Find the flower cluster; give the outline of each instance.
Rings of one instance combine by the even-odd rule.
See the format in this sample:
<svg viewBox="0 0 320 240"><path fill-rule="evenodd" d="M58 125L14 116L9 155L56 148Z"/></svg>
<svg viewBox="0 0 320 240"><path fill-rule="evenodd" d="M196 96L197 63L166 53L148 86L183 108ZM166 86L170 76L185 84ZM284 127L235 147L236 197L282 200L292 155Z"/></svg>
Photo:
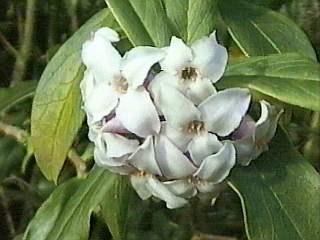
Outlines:
<svg viewBox="0 0 320 240"><path fill-rule="evenodd" d="M210 193L213 198L218 194L221 185L237 162L245 166L267 149L267 144L274 135L280 113L272 106L265 101L261 102L261 118L256 123L247 113L251 99L249 90L241 88L233 88L217 91L214 85L223 75L227 63L228 55L226 49L217 43L215 32L196 41L189 47L180 38L172 37L169 47L159 48L144 46L135 47L122 56L112 44L120 40L118 34L110 28L101 28L83 45L82 58L87 68L81 87L82 95L89 128L89 139L95 143L94 157L97 164L119 174L129 175L131 183L142 200L153 196L165 201L168 208L177 208L186 204L188 199L197 195ZM151 69L156 64L160 65L161 72L157 73Z"/></svg>

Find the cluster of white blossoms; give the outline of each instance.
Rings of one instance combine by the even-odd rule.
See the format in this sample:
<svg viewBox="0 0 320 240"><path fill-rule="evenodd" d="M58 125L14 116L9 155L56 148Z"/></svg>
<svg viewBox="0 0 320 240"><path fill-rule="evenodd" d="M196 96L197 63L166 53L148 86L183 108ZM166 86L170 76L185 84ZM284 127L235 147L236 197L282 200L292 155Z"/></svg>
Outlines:
<svg viewBox="0 0 320 240"><path fill-rule="evenodd" d="M109 28L101 28L93 34L91 39L84 43L82 51L82 59L87 68L81 86L82 95L89 128L89 138L95 145L94 157L97 164L113 172L130 176L131 184L141 198L146 199L153 196L166 202L168 208L176 208L185 205L189 199L199 194L210 194L214 198L237 161L243 165L248 165L252 159L256 158L267 149L268 143L274 135L280 113L272 106L265 101L261 102L261 118L256 123L247 113L251 98L248 89L234 88L217 91L214 85L223 75L227 63L228 55L226 49L217 43L215 33L200 39L188 47L180 38L172 37L170 46L163 48L144 46L135 47L121 56L112 43L119 41L118 33ZM160 64L161 70L158 74L151 69L154 64Z"/></svg>

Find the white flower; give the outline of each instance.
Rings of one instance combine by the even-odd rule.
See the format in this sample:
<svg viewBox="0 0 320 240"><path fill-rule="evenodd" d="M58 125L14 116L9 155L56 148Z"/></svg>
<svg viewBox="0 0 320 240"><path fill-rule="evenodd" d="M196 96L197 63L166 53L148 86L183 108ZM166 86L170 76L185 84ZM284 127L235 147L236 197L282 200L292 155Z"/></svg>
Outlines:
<svg viewBox="0 0 320 240"><path fill-rule="evenodd" d="M256 159L263 152L268 150L268 144L271 140L275 134L277 127L278 121L283 111L278 111L276 108L265 101L260 101L261 109L261 115L258 121L256 122L249 116L245 117L240 125L239 129L233 133L234 144L236 148L237 152L237 161L242 165L246 166L250 164L251 160Z"/></svg>
<svg viewBox="0 0 320 240"><path fill-rule="evenodd" d="M166 56L160 63L161 67L164 72L162 74L162 81L166 81L166 83L176 87L181 91L196 104L198 104L217 91L212 84L218 81L223 74L226 66L228 57L226 49L217 43L215 33L214 31L209 37L204 37L196 41L189 47L180 39L173 36L169 47L165 48Z"/></svg>
<svg viewBox="0 0 320 240"><path fill-rule="evenodd" d="M141 198L146 199L153 195L165 201L168 208L175 208L180 207L186 204L188 198L195 196L198 192L203 193L216 193L223 181L228 175L235 163L235 149L230 142L220 143L217 139L210 136L202 142L195 143L192 149L195 152L189 153L196 159L190 159L184 154L163 134L153 138L149 137L145 141L137 150L137 151L128 158L128 162L139 170L137 173L131 175L131 183ZM208 146L216 145L214 149L209 149ZM159 177L166 180L162 182L157 179ZM200 156L196 153L200 151Z"/></svg>
<svg viewBox="0 0 320 240"><path fill-rule="evenodd" d="M167 85L156 76L150 86L153 98L158 108L163 114L167 124L163 126L164 130L163 129L164 134L184 152L185 152L190 141L202 133L207 132L211 132L223 137L227 136L235 130L239 125L243 117L246 113L251 99L248 89L234 88L221 91L210 96L197 107L179 91L176 89Z"/></svg>
<svg viewBox="0 0 320 240"><path fill-rule="evenodd" d="M97 123L112 112L115 108L116 117L121 121L125 128L141 137L145 137L151 134L159 133L160 128L160 122L156 110L148 93L143 85L146 78L151 67L162 58L164 54L162 50L152 47L138 47L134 48L128 52L122 57L116 49L112 46L112 42L115 42L119 40L118 34L110 28L102 28L95 33L92 39L83 44L82 55L83 61L87 68L87 72L81 85L82 93L84 100L84 108L87 113L89 124Z"/></svg>

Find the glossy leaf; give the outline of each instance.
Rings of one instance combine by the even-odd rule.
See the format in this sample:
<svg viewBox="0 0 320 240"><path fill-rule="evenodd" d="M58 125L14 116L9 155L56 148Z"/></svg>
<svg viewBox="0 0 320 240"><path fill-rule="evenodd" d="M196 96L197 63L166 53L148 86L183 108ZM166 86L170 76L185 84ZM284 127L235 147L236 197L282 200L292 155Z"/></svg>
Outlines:
<svg viewBox="0 0 320 240"><path fill-rule="evenodd" d="M171 36L174 35L183 39L187 42L191 43L201 37L210 34L213 30L218 18L217 9L217 4L216 0L204 0L200 1L196 0L179 0L175 1L165 0L150 0L146 1L132 0L125 0L121 1L115 0L106 0L107 3L120 25L128 36L128 37L134 45L152 45L160 47L166 46L169 44Z"/></svg>
<svg viewBox="0 0 320 240"><path fill-rule="evenodd" d="M185 40L186 42L191 43L200 38L204 36L208 35L213 31L216 24L218 15L217 10L217 0L204 0L200 1L196 0L179 0L175 1L169 0L164 0L165 7L169 20L170 25L176 35Z"/></svg>
<svg viewBox="0 0 320 240"><path fill-rule="evenodd" d="M150 0L146 1L128 0L105 0L108 6L117 20L119 24L128 37L131 42L135 45L152 45L156 46L161 47L168 45L171 35L171 31L169 27L167 19L163 5L161 0Z"/></svg>
<svg viewBox="0 0 320 240"><path fill-rule="evenodd" d="M230 179L230 184L237 193L241 199L244 213L247 236L251 240L282 240L286 239L295 240L307 240L320 239L320 227L319 229L320 216L319 212L320 206L320 176L313 168L292 146L283 132L279 131L272 143L269 151L265 153L258 159L252 162L249 167L238 167L232 171Z"/></svg>
<svg viewBox="0 0 320 240"><path fill-rule="evenodd" d="M264 57L253 57L237 61L229 65L224 78L219 83L219 87L247 87L254 91L270 96L284 102L306 108L316 111L320 111L320 65L317 63L307 58L302 57L297 54L277 54Z"/></svg>
<svg viewBox="0 0 320 240"><path fill-rule="evenodd" d="M127 176L118 176L114 182L112 188L106 194L101 204L102 210L102 214L104 219L107 224L112 235L115 240L122 240L126 239L127 231L126 233L128 211L130 200L132 193L131 187L129 184Z"/></svg>
<svg viewBox="0 0 320 240"><path fill-rule="evenodd" d="M37 81L26 81L12 87L6 88L0 88L0 112L4 112L5 111L14 105L24 100L29 97L33 96L34 93L37 85Z"/></svg>
<svg viewBox="0 0 320 240"><path fill-rule="evenodd" d="M293 21L282 15L266 8L239 0L221 0L218 5L222 16L234 41L246 56L260 56L275 53L281 53L296 52L306 57L316 60L315 52L310 42L304 33Z"/></svg>
<svg viewBox="0 0 320 240"><path fill-rule="evenodd" d="M24 237L25 240L58 240L62 239L75 240L87 240L89 235L89 226L91 213L101 202L105 198L105 194L111 189L117 177L117 176L101 168L96 167L91 172L86 180L72 179L58 187L52 194L44 204L40 207L32 221L29 224Z"/></svg>
<svg viewBox="0 0 320 240"><path fill-rule="evenodd" d="M76 134L82 123L84 117L84 113L81 109L81 100L79 84L83 76L84 67L82 66L80 54L81 54L81 47L84 41L90 38L90 34L97 29L103 26L117 27L113 17L106 8L93 17L70 38L60 49L50 62L42 75L35 95L32 112L32 122L31 131L32 141L37 163L47 179L57 181L58 176L66 158L68 150L71 145Z"/></svg>

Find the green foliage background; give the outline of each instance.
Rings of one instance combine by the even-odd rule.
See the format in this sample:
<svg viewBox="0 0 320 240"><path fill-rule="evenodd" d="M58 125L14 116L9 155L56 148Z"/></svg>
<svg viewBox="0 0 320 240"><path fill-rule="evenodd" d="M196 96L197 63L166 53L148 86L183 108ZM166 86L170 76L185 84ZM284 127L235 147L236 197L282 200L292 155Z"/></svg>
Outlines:
<svg viewBox="0 0 320 240"><path fill-rule="evenodd" d="M113 239L193 239L227 239L281 239L315 239L320 233L317 223L320 217L320 180L317 172L320 168L320 95L319 91L320 71L318 60L320 52L320 37L318 28L320 21L320 2L316 0L248 0L242 2L230 0L219 1L151 0L108 0L109 8L103 0L12 0L2 0L0 4L0 221L0 239ZM172 33L190 43L217 27L220 41L229 48L231 63L219 87L242 86L251 88L256 100L265 98L286 109L280 124L286 134L280 131L271 147L271 151L245 171L237 167L229 179L229 184L219 198L214 207L208 207L208 199L195 199L189 207L172 211L165 208L162 202L152 201L142 202L131 190L125 178L120 178L104 170L93 167L92 148L86 137L87 129L82 123L84 115L80 108L81 102L78 85L82 77L83 68L80 57L81 44L100 26L110 26L121 32L122 39L118 46L122 51L133 45L144 44L162 46L167 45ZM265 41L265 34L256 39L249 38L258 31L274 36L272 43ZM281 29L280 33L273 34L272 29ZM299 26L304 30L308 38L300 31ZM254 24L246 24L254 18ZM295 24L288 20L284 16L291 18ZM251 56L244 61L244 55ZM58 126L59 118L64 120ZM305 90L298 92L299 87Z"/></svg>

